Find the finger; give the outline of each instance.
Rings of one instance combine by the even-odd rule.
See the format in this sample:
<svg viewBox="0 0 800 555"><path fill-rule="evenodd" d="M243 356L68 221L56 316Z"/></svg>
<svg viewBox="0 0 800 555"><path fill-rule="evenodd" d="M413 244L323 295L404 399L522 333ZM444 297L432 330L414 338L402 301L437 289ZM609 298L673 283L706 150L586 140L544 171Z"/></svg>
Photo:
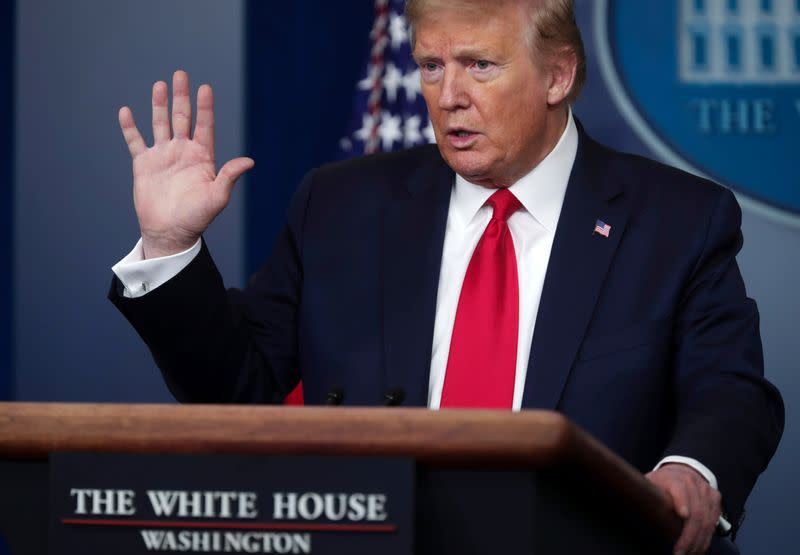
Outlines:
<svg viewBox="0 0 800 555"><path fill-rule="evenodd" d="M687 499L686 503L688 507L688 517L685 521L684 528L680 538L685 541L686 547L684 551L690 553L700 553L707 529L707 514L705 510L705 504L701 498L697 484L688 481L684 486Z"/></svg>
<svg viewBox="0 0 800 555"><path fill-rule="evenodd" d="M217 175L215 182L217 189L226 201L229 197L236 182L241 176L245 172L254 167L255 163L251 158L241 157L229 161L222 167Z"/></svg>
<svg viewBox="0 0 800 555"><path fill-rule="evenodd" d="M131 156L134 158L146 150L147 148L137 127L136 126L132 112L127 106L119 109L118 117L120 126Z"/></svg>
<svg viewBox="0 0 800 555"><path fill-rule="evenodd" d="M173 74L173 93L172 116L172 125L174 138L179 139L188 138L191 130L191 101L189 95L189 82L188 75L185 71L179 70Z"/></svg>
<svg viewBox="0 0 800 555"><path fill-rule="evenodd" d="M683 482L669 482L667 490L673 500L673 505L677 514L683 519L684 523L680 536L676 542L674 549L675 554L683 554L687 553L695 537L697 525L690 517L691 513L690 496L686 486Z"/></svg>
<svg viewBox="0 0 800 555"><path fill-rule="evenodd" d="M670 492L673 496L675 510L680 517L687 520L691 514L691 497L689 492L690 490L685 483L677 482L671 487Z"/></svg>
<svg viewBox="0 0 800 555"><path fill-rule="evenodd" d="M700 549L699 548L698 553L705 554L709 550L713 536L713 531L712 533L706 534L703 541L702 541Z"/></svg>
<svg viewBox="0 0 800 555"><path fill-rule="evenodd" d="M697 521L697 528L694 539L690 547L691 553L705 553L709 546L718 519L719 513L717 509L718 504L717 500L720 499L719 493L711 488L706 482L698 477L689 484L689 491L692 496L690 502L692 506L692 520Z"/></svg>
<svg viewBox="0 0 800 555"><path fill-rule="evenodd" d="M168 110L168 95L167 84L163 81L158 81L153 85L152 94L152 122L154 143L158 144L166 142L170 140L171 135Z"/></svg>
<svg viewBox="0 0 800 555"><path fill-rule="evenodd" d="M194 140L206 148L211 155L211 159L214 160L214 122L213 99L213 89L208 85L203 85L198 89L197 100L197 113Z"/></svg>
<svg viewBox="0 0 800 555"><path fill-rule="evenodd" d="M711 489L706 497L707 505L707 519L703 528L703 534L700 552L704 553L709 549L713 535L721 514L721 496L718 491Z"/></svg>

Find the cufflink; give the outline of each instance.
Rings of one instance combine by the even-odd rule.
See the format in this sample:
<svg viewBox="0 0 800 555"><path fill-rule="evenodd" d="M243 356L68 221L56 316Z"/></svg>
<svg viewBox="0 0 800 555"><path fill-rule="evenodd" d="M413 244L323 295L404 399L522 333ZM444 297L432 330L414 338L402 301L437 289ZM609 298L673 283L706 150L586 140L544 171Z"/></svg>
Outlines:
<svg viewBox="0 0 800 555"><path fill-rule="evenodd" d="M731 535L733 528L724 512L719 518L716 527L715 531L715 535L723 537Z"/></svg>

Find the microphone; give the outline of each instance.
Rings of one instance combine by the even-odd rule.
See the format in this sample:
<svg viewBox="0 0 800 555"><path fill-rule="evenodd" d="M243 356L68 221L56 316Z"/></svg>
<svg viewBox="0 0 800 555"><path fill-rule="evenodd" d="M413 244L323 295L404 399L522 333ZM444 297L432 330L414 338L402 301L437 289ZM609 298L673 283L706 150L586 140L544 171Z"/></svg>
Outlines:
<svg viewBox="0 0 800 555"><path fill-rule="evenodd" d="M343 388L339 386L335 386L327 393L326 400L326 405L332 406L336 406L341 405L345 397L345 393Z"/></svg>
<svg viewBox="0 0 800 555"><path fill-rule="evenodd" d="M384 402L385 406L400 406L404 402L406 395L405 390L401 388L397 387L388 389L384 394Z"/></svg>

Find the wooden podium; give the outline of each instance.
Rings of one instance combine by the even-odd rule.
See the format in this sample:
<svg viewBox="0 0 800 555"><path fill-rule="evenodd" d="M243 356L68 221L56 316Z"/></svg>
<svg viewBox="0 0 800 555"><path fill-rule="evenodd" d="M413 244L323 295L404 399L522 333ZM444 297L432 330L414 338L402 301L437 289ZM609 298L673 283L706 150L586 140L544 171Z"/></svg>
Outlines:
<svg viewBox="0 0 800 555"><path fill-rule="evenodd" d="M0 528L15 555L46 553L46 535L48 519L48 455L55 452L80 452L275 455L312 455L406 457L416 460L415 523L415 554L512 553L573 554L588 553L668 553L682 526L666 498L637 471L558 413L539 411L510 412L375 408L299 408L246 406L67 404L0 403Z"/></svg>

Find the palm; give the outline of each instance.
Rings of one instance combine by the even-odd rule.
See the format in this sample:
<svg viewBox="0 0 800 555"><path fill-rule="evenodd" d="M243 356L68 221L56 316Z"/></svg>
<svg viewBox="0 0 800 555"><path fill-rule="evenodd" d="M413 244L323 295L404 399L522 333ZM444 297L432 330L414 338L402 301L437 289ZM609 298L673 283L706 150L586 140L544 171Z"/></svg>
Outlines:
<svg viewBox="0 0 800 555"><path fill-rule="evenodd" d="M217 174L214 160L213 127L213 100L211 88L205 85L198 91L198 106L197 123L193 137L189 136L191 125L191 105L188 95L188 76L183 72L176 72L173 81L173 94L172 129L170 129L166 85L160 81L153 86L153 125L154 145L148 148L144 143L128 108L120 110L120 124L133 159L134 202L139 223L146 257L150 258L179 252L191 246L227 204L236 179L253 165L252 159L244 158L231 159Z"/></svg>
<svg viewBox="0 0 800 555"><path fill-rule="evenodd" d="M207 151L199 145L189 140L173 140L164 145L156 145L133 160L134 188L134 201L141 228L148 233L164 233L174 226L191 234L199 235L222 207L217 207L213 186L216 175L213 159Z"/></svg>

